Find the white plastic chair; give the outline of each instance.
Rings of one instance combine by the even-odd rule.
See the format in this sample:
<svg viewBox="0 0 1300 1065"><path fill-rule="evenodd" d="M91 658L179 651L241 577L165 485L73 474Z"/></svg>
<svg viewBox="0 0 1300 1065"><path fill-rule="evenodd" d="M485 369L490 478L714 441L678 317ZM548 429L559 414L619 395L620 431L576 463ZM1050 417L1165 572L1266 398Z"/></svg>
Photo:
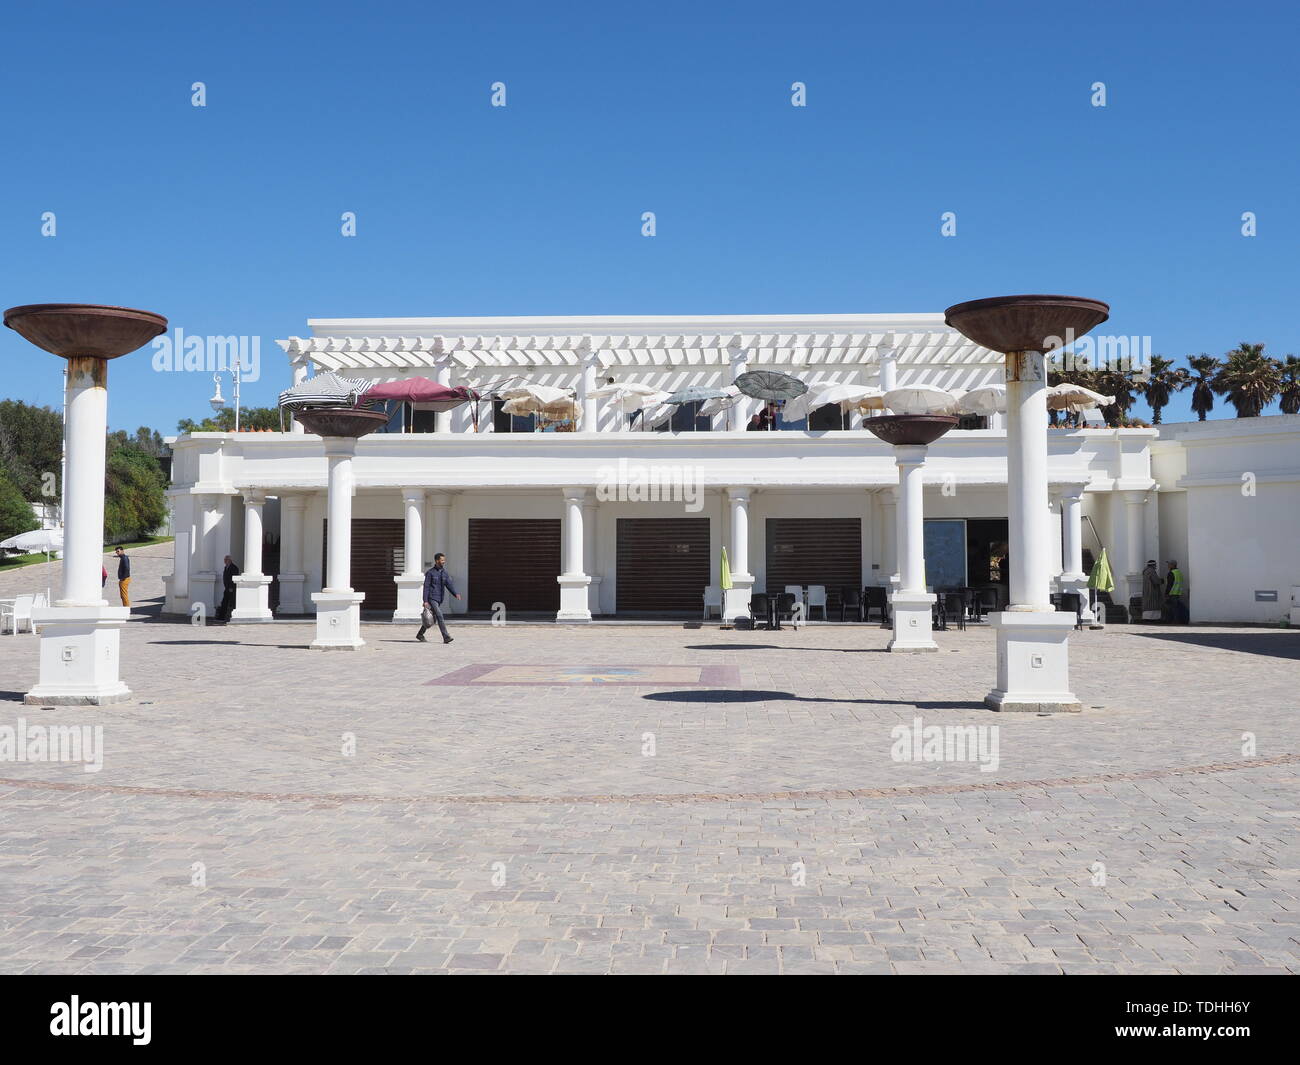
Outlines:
<svg viewBox="0 0 1300 1065"><path fill-rule="evenodd" d="M31 618L34 596L30 594L17 596L13 604L0 615L0 632L8 625L13 635L17 635L25 622L30 632L32 623Z"/></svg>
<svg viewBox="0 0 1300 1065"><path fill-rule="evenodd" d="M720 586L710 586L705 587L703 598L704 603L703 618L707 620L711 608L716 608L720 619L722 616L722 590Z"/></svg>
<svg viewBox="0 0 1300 1065"><path fill-rule="evenodd" d="M823 620L827 620L827 594L825 586L817 585L809 585L807 593L807 614L810 621L814 609L820 607L823 612Z"/></svg>

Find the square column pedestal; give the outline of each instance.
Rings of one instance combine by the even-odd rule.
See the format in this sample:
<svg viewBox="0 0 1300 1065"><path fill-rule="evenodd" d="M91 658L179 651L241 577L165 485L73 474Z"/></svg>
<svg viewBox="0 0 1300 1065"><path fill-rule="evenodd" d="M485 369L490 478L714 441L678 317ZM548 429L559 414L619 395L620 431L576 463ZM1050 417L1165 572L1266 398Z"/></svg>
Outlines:
<svg viewBox="0 0 1300 1065"><path fill-rule="evenodd" d="M1083 706L1069 689L1067 641L1075 623L1075 614L1062 612L1005 611L989 615L989 620L997 634L997 687L985 697L985 705L994 711L1035 713L1080 712Z"/></svg>
<svg viewBox="0 0 1300 1065"><path fill-rule="evenodd" d="M938 652L938 647L932 637L932 611L937 597L933 593L896 591L890 597L893 620L893 637L888 646L888 651L896 653L915 653Z"/></svg>
<svg viewBox="0 0 1300 1065"><path fill-rule="evenodd" d="M393 578L397 586L397 604L392 618L392 622L421 622L423 607L422 597L425 578L423 573L412 575L400 575Z"/></svg>
<svg viewBox="0 0 1300 1065"><path fill-rule="evenodd" d="M229 620L231 624L248 623L268 623L274 620L269 607L269 588L273 578L265 575L242 575L233 578L236 586L236 604Z"/></svg>
<svg viewBox="0 0 1300 1065"><path fill-rule="evenodd" d="M130 608L101 606L55 607L33 610L33 621L40 629L40 671L38 684L24 696L24 703L31 705L100 705L128 699L132 693L119 678L119 657L120 629L128 619Z"/></svg>
<svg viewBox="0 0 1300 1065"><path fill-rule="evenodd" d="M733 587L723 591L723 623L733 625L738 618L751 618L752 589L755 579L751 574L734 573L731 575Z"/></svg>
<svg viewBox="0 0 1300 1065"><path fill-rule="evenodd" d="M560 586L560 607L556 617L557 622L590 622L592 618L588 603L588 588L592 579L586 575L560 575L557 579Z"/></svg>
<svg viewBox="0 0 1300 1065"><path fill-rule="evenodd" d="M358 650L365 645L360 634L360 605L365 597L364 593L349 591L326 591L311 594L317 613L317 629L316 638L310 646L314 649Z"/></svg>

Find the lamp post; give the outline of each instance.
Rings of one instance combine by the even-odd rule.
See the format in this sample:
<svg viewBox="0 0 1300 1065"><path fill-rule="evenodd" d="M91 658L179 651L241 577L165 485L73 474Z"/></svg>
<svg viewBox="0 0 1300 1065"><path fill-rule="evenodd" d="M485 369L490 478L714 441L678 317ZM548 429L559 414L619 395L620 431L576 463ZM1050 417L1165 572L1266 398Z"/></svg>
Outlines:
<svg viewBox="0 0 1300 1065"><path fill-rule="evenodd" d="M938 647L931 635L933 607L936 597L925 588L924 561L923 468L928 446L958 424L957 417L944 415L904 414L875 417L863 420L863 426L880 439L893 445L899 473L899 488L896 511L896 539L899 569L899 586L890 596L893 633L888 649L897 653L937 652Z"/></svg>
<svg viewBox="0 0 1300 1065"><path fill-rule="evenodd" d="M241 411L240 396L240 387L241 379L239 366L237 362L231 372L233 380L233 394L235 418L233 431L238 432L240 428L240 415ZM214 413L218 412L225 407L226 402L221 393L220 372L214 372L213 377L215 388L214 394L209 401Z"/></svg>
<svg viewBox="0 0 1300 1065"><path fill-rule="evenodd" d="M167 329L167 319L151 312L98 305L70 304L41 304L11 308L4 313L4 324L37 346L67 360L64 437L65 467L64 561L62 595L53 605L33 611L33 622L40 627L39 684L23 697L27 704L98 705L126 699L131 693L119 676L120 627L129 619L129 607L110 607L103 599L97 563L102 566L107 408L107 361L133 352Z"/></svg>
<svg viewBox="0 0 1300 1065"><path fill-rule="evenodd" d="M1008 491L1010 603L1006 611L989 617L997 632L997 685L984 700L993 710L1031 712L1076 712L1083 708L1068 687L1068 635L1075 622L1075 614L1055 611L1050 602L1050 532L1048 523L1046 354L1077 339L1108 318L1109 305L1095 300L1053 295L1025 295L974 300L947 308L945 322L979 345L1005 354L1007 391Z"/></svg>

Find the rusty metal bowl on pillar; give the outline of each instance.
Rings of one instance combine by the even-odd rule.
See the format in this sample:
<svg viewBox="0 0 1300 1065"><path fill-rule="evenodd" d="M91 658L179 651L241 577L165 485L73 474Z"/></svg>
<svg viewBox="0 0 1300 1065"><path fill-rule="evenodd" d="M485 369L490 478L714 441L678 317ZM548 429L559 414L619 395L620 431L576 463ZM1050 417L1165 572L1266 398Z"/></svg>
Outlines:
<svg viewBox="0 0 1300 1065"><path fill-rule="evenodd" d="M162 315L137 309L89 304L53 303L13 307L4 312L4 324L38 347L64 358L88 357L99 359L113 359L134 351L166 331L169 322Z"/></svg>
<svg viewBox="0 0 1300 1065"><path fill-rule="evenodd" d="M1003 353L1026 351L1047 352L1061 347L1069 337L1080 338L1109 317L1109 304L1096 300L1058 295L1015 295L974 300L951 306L945 312L945 322L970 340L992 351Z"/></svg>
<svg viewBox="0 0 1300 1065"><path fill-rule="evenodd" d="M378 430L388 422L389 417L385 412L361 409L332 407L298 409L293 416L310 433L324 437L347 437L358 438Z"/></svg>
<svg viewBox="0 0 1300 1065"><path fill-rule="evenodd" d="M920 414L904 414L872 417L863 420L863 426L883 441L892 445L927 445L938 439L959 423L956 416Z"/></svg>

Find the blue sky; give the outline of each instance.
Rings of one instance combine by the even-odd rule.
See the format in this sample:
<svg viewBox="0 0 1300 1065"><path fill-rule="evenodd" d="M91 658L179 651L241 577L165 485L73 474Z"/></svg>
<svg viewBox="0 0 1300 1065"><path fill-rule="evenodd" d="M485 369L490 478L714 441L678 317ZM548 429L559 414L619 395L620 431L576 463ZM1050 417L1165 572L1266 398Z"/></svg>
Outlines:
<svg viewBox="0 0 1300 1065"><path fill-rule="evenodd" d="M46 3L11 7L5 14L0 86L6 164L0 168L0 297L6 305L74 299L159 310L187 333L263 336L263 380L245 389L245 403L269 406L288 378L275 338L306 333L306 318L385 315L930 312L962 300L1014 292L1063 292L1111 302L1110 333L1151 336L1157 354L1222 353L1242 341L1266 342L1272 355L1300 351L1295 321L1300 82L1296 75L1297 7L1279 3L960 4L956 3L329 3ZM153 372L147 348L111 368L110 425L174 431L177 418L206 414L210 377ZM58 406L61 364L0 329L1 395ZM357 237L340 236L342 212L357 212ZM508 107L490 107L492 82L506 83ZM641 212L656 212L658 235L640 236ZM793 81L807 83L807 107L790 106ZM940 236L942 212L957 213L957 236ZM1242 212L1256 212L1258 236L1241 236ZM193 82L207 84L207 107L190 106ZM1091 107L1091 85L1106 83L1107 107ZM56 213L57 237L40 235L45 211ZM1167 422L1188 416L1185 394L1166 413Z"/></svg>

